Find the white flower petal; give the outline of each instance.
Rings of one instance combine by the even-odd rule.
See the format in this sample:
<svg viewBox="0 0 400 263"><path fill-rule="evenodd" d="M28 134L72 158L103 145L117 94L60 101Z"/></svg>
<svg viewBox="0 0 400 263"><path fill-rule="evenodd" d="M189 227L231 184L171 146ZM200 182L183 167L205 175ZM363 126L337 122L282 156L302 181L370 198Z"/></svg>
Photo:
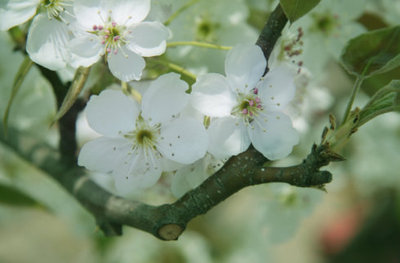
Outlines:
<svg viewBox="0 0 400 263"><path fill-rule="evenodd" d="M225 63L225 70L228 81L230 82L234 90L239 89L240 92L246 92L250 89L254 88L255 84L259 81L263 74L266 68L266 60L260 47L256 45L252 44L239 44L229 51L226 58Z"/></svg>
<svg viewBox="0 0 400 263"><path fill-rule="evenodd" d="M175 73L169 73L161 76L150 84L150 86L143 95L142 102L142 116L146 119L151 119L150 123L158 123L170 120L172 118L181 112L187 104L190 96L185 92L188 88L187 83L181 80L179 75Z"/></svg>
<svg viewBox="0 0 400 263"><path fill-rule="evenodd" d="M247 130L243 123L241 119L229 116L231 117L218 118L212 120L208 129L209 139L209 144L208 151L218 159L225 159L238 154L246 150L250 146L250 141Z"/></svg>
<svg viewBox="0 0 400 263"><path fill-rule="evenodd" d="M131 32L129 39L129 48L136 53L142 56L147 57L156 56L160 55L164 53L166 49L166 41L169 36L170 32L164 25L159 22L143 22L135 25L129 29Z"/></svg>
<svg viewBox="0 0 400 263"><path fill-rule="evenodd" d="M118 24L129 26L136 23L143 21L148 14L150 10L150 0L101 0L101 8L108 13L111 9L112 19Z"/></svg>
<svg viewBox="0 0 400 263"><path fill-rule="evenodd" d="M223 165L223 161L215 159L211 154L206 154L205 157L199 160L192 164L184 166L176 171L172 178L171 186L171 190L174 196L178 198L180 197L188 191L198 186L207 179L207 177L219 170Z"/></svg>
<svg viewBox="0 0 400 263"><path fill-rule="evenodd" d="M2 0L0 3L0 31L5 31L13 27L25 22L35 15L37 7L40 1L41 0Z"/></svg>
<svg viewBox="0 0 400 263"><path fill-rule="evenodd" d="M71 60L70 64L74 67L80 67L78 66L88 67L97 62L100 58L104 52L104 48L101 44L99 40L96 36L84 35L86 36L82 36L72 39L68 44L69 50L71 53Z"/></svg>
<svg viewBox="0 0 400 263"><path fill-rule="evenodd" d="M148 152L146 156L143 151L138 151L130 155L126 156L126 158L122 159L118 167L117 166L113 173L114 176L116 189L123 194L127 194L132 193L139 190L150 187L156 183L160 177L162 172L160 161L160 157L155 155L154 152Z"/></svg>
<svg viewBox="0 0 400 263"><path fill-rule="evenodd" d="M253 128L249 127L248 130L253 146L266 157L271 160L275 160L283 158L290 154L294 145L298 144L299 138L298 133L293 127L290 118L286 115L280 112L272 112L264 115L264 117L259 116L257 119L252 122Z"/></svg>
<svg viewBox="0 0 400 263"><path fill-rule="evenodd" d="M173 176L171 184L171 190L175 197L179 198L183 195L188 191L196 187L202 183L208 176L204 167L203 162L203 158L190 165L187 165L178 170Z"/></svg>
<svg viewBox="0 0 400 263"><path fill-rule="evenodd" d="M51 70L58 70L66 67L66 65L68 58L67 46L68 38L68 29L66 25L54 19L49 20L45 14L39 14L34 18L29 30L26 49L32 61Z"/></svg>
<svg viewBox="0 0 400 263"><path fill-rule="evenodd" d="M280 66L273 69L267 73L263 80L258 83L257 87L259 91L259 95L262 101L264 108L268 110L274 111L283 109L294 97L296 88L294 81L294 77L290 69L284 66Z"/></svg>
<svg viewBox="0 0 400 263"><path fill-rule="evenodd" d="M121 133L134 130L135 125L135 121L139 113L139 108L135 101L124 95L121 91L105 90L97 96L95 95L91 96L86 108L86 114L89 125L97 132L107 136L114 137L120 135Z"/></svg>
<svg viewBox="0 0 400 263"><path fill-rule="evenodd" d="M118 163L127 155L131 148L130 142L122 138L113 138L101 137L88 142L84 145L80 151L78 158L78 165L83 166L90 170L99 172L108 173L114 170Z"/></svg>
<svg viewBox="0 0 400 263"><path fill-rule="evenodd" d="M108 19L108 15L105 11L101 9L100 5L99 0L75 0L73 6L74 13L77 20L83 28L85 30L92 30L94 25L104 25L104 22Z"/></svg>
<svg viewBox="0 0 400 263"><path fill-rule="evenodd" d="M229 116L232 110L236 103L236 99L234 94L231 89L225 77L219 74L214 73L210 73L199 77L193 86L191 96L191 103L193 107L202 113L208 116L214 117L218 117Z"/></svg>
<svg viewBox="0 0 400 263"><path fill-rule="evenodd" d="M123 46L118 50L117 54L111 53L107 56L109 68L113 75L123 81L127 82L133 80L138 80L141 78L142 72L145 66L145 61L142 57Z"/></svg>
<svg viewBox="0 0 400 263"><path fill-rule="evenodd" d="M183 164L189 164L203 157L207 150L208 140L206 131L203 125L199 121L192 119L185 119L181 118L173 121L165 126L161 127L160 138L157 147L164 157Z"/></svg>
<svg viewBox="0 0 400 263"><path fill-rule="evenodd" d="M161 160L160 158L160 162L162 169L163 172L170 172L175 171L183 167L184 165L184 164L176 162L166 158L162 158Z"/></svg>

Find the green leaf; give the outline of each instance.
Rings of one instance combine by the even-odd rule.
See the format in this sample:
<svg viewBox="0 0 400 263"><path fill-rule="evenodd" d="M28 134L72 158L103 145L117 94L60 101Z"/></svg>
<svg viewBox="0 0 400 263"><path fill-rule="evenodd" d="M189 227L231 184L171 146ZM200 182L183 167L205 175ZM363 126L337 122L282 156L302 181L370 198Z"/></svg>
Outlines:
<svg viewBox="0 0 400 263"><path fill-rule="evenodd" d="M382 114L393 111L400 111L400 80L392 80L389 84L378 91L370 100L364 107L360 112L357 127L359 127L367 122L372 119Z"/></svg>
<svg viewBox="0 0 400 263"><path fill-rule="evenodd" d="M12 88L11 95L8 101L8 102L3 118L3 122L4 130L5 134L7 134L8 124L8 120L11 107L15 97L17 94L26 76L29 72L33 64L33 61L27 56L26 56L21 65L16 75L15 76Z"/></svg>
<svg viewBox="0 0 400 263"><path fill-rule="evenodd" d="M280 4L285 14L291 23L292 23L309 12L310 11L321 1L319 0L280 0Z"/></svg>
<svg viewBox="0 0 400 263"><path fill-rule="evenodd" d="M76 72L74 78L74 79L66 95L61 106L56 115L55 118L54 122L58 120L65 115L65 114L72 106L75 102L84 86L88 77L90 70L90 66L89 68L79 67Z"/></svg>
<svg viewBox="0 0 400 263"><path fill-rule="evenodd" d="M358 76L368 77L377 74L386 72L395 68L400 65L400 26L393 27L387 28L372 31L359 35L348 42L342 53L341 59L346 70L351 74Z"/></svg>
<svg viewBox="0 0 400 263"><path fill-rule="evenodd" d="M0 203L9 205L18 206L42 206L42 205L32 198L24 193L18 190L13 187L8 185L0 184Z"/></svg>

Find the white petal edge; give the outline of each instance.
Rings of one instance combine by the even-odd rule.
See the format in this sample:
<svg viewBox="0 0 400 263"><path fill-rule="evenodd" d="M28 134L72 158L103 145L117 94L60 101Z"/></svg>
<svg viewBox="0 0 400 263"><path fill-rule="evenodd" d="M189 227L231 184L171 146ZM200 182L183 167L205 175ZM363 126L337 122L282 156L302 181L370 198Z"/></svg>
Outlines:
<svg viewBox="0 0 400 263"><path fill-rule="evenodd" d="M92 30L94 25L104 25L104 22L108 19L108 15L105 11L101 9L100 5L99 0L74 0L73 6L73 10L76 18L78 22L81 26L83 31Z"/></svg>
<svg viewBox="0 0 400 263"><path fill-rule="evenodd" d="M266 68L267 63L262 51L260 47L254 44L239 44L229 51L226 58L225 63L225 72L228 80L234 89L235 90L237 89L241 92L247 93L250 89L254 88L256 84L262 76Z"/></svg>
<svg viewBox="0 0 400 263"><path fill-rule="evenodd" d="M190 164L203 157L207 151L208 137L205 129L201 122L193 119L185 118L181 118L176 120L175 120L168 124L161 127L160 138L157 147L164 157L179 163L186 164Z"/></svg>
<svg viewBox="0 0 400 263"><path fill-rule="evenodd" d="M2 2L0 5L0 31L6 31L11 28L15 26L19 25L27 21L35 15L37 7L40 1L41 0L11 0L3 2L4 0Z"/></svg>
<svg viewBox="0 0 400 263"><path fill-rule="evenodd" d="M175 197L179 198L188 191L196 187L206 180L209 176L217 171L222 167L224 162L220 160L215 159L211 154L206 154L203 158L199 160L192 164L184 166L176 171L172 178L171 187L171 191Z"/></svg>
<svg viewBox="0 0 400 263"><path fill-rule="evenodd" d="M202 183L208 176L208 175L204 166L204 157L194 163L183 167L177 170L175 174L173 175L171 185L171 191L175 197L179 198L183 195L188 191L196 187Z"/></svg>
<svg viewBox="0 0 400 263"><path fill-rule="evenodd" d="M188 88L187 83L180 79L179 75L175 73L169 73L161 76L157 79L151 82L150 87L145 92L142 99L142 116L146 119L151 120L150 123L156 123L165 122L177 116L186 106L189 100L189 95L185 92Z"/></svg>
<svg viewBox="0 0 400 263"><path fill-rule="evenodd" d="M209 145L208 150L215 158L220 159L225 159L238 154L244 151L249 147L250 143L250 139L246 128L240 118L230 117L225 117L223 118L218 118L212 119L209 127L207 131L209 136Z"/></svg>
<svg viewBox="0 0 400 263"><path fill-rule="evenodd" d="M231 90L230 86L225 77L219 74L215 73L209 73L199 77L195 83L192 88L191 99L191 103L193 107L205 115L213 117L220 117L229 116L233 108L237 102L236 101L235 95Z"/></svg>
<svg viewBox="0 0 400 263"><path fill-rule="evenodd" d="M143 70L145 66L145 60L139 55L135 53L123 46L118 50L117 54L111 53L107 55L108 65L111 72L114 76L123 81L126 82L133 80L140 80Z"/></svg>
<svg viewBox="0 0 400 263"><path fill-rule="evenodd" d="M101 9L109 13L111 9L112 19L117 23L122 25L129 26L142 21L145 19L150 11L150 0L101 0Z"/></svg>
<svg viewBox="0 0 400 263"><path fill-rule="evenodd" d="M87 67L91 66L99 60L102 55L104 47L101 44L99 39L96 36L85 35L74 38L68 44L68 48L71 53L71 58L70 65L76 68L80 66Z"/></svg>
<svg viewBox="0 0 400 263"><path fill-rule="evenodd" d="M110 90L106 90L97 95L92 95L88 103L85 111L89 126L99 133L111 137L120 136L125 132L132 131L135 127L135 123L136 119L139 114L139 108L136 102L125 95L120 91Z"/></svg>
<svg viewBox="0 0 400 263"><path fill-rule="evenodd" d="M157 56L163 54L166 49L166 41L170 34L169 30L165 26L159 22L142 22L135 25L129 29L131 32L128 39L129 41L128 47L133 51L138 54L145 57Z"/></svg>
<svg viewBox="0 0 400 263"><path fill-rule="evenodd" d="M272 112L264 115L264 117L252 122L253 128L248 126L248 130L253 146L267 158L271 160L276 160L281 159L287 156L291 153L293 146L299 142L299 136L296 130L293 128L292 123L289 117L283 113L279 112Z"/></svg>

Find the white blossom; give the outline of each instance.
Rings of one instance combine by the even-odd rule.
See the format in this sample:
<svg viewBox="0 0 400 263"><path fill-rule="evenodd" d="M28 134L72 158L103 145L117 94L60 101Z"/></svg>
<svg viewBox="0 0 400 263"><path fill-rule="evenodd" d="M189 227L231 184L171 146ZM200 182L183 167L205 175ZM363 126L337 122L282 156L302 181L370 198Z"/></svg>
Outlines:
<svg viewBox="0 0 400 263"><path fill-rule="evenodd" d="M256 30L245 22L250 15L249 9L243 0L221 0L212 2L212 8L209 0L201 0L195 2L182 13L173 20L169 26L173 33L171 38L171 42L178 41L194 41L207 42L225 46L233 46L239 43L242 43L244 39L249 42L256 41L258 34ZM211 72L215 72L219 73L223 72L223 61L226 53L219 50L207 49L191 46L182 46L167 49L167 55L172 61L177 62L182 66L197 74ZM188 2L175 0L174 5L184 4Z"/></svg>
<svg viewBox="0 0 400 263"><path fill-rule="evenodd" d="M66 67L69 60L69 56L66 45L70 38L67 26L67 21L63 17L66 10L71 4L71 0L59 0L43 1L35 0L23 1L18 0L14 1L9 1L1 2L0 7L0 30L6 30L23 23L27 21L36 14L37 10L43 10L43 12L39 12L34 18L29 28L26 46L26 50L30 57L34 62L51 70L60 70Z"/></svg>
<svg viewBox="0 0 400 263"><path fill-rule="evenodd" d="M298 144L298 135L291 122L290 118L282 111L295 95L295 87L291 72L284 67L272 68L264 78L262 76L266 67L266 61L259 46L242 44L235 47L229 52L225 61L225 68L226 76L210 73L199 77L193 88L192 101L194 107L204 114L213 118L208 129L210 143L208 151L217 158L222 159L238 154L246 150L251 143L266 157L272 160L283 158L291 152L293 145Z"/></svg>
<svg viewBox="0 0 400 263"><path fill-rule="evenodd" d="M171 191L174 196L178 198L182 196L187 192L197 187L211 175L218 171L222 167L226 160L218 160L214 158L211 154L206 154L203 158L197 161L192 164L184 166L178 169L172 176L171 187Z"/></svg>
<svg viewBox="0 0 400 263"><path fill-rule="evenodd" d="M294 33L301 27L305 33L302 39L303 45L302 51L298 59L304 62L304 64L313 74L315 79L320 78L325 75L327 63L331 60L339 61L340 56L343 48L349 40L367 30L361 24L356 21L362 14L366 4L366 0L354 0L350 1L344 0L338 0L334 1L322 1L309 13L294 23L288 30Z"/></svg>
<svg viewBox="0 0 400 263"><path fill-rule="evenodd" d="M150 0L134 0L130 1L120 0L115 1L107 0L76 0L73 6L77 21L76 27L80 29L75 31L76 37L70 42L70 51L80 59L71 65L77 66L89 66L98 61L101 56L105 55L111 72L115 76L123 81L140 80L145 64L143 57L148 57L160 55L165 52L166 46L166 40L169 35L168 29L159 22L154 22L144 21L150 10Z"/></svg>
<svg viewBox="0 0 400 263"><path fill-rule="evenodd" d="M26 50L32 60L36 63L51 70L58 70L66 68L70 57L67 48L67 44L70 39L67 24L55 19L50 19L44 14L37 14L33 20L28 32Z"/></svg>
<svg viewBox="0 0 400 263"><path fill-rule="evenodd" d="M41 0L2 0L0 3L0 31L5 31L13 27L23 23L27 21L31 18L36 14L36 10Z"/></svg>
<svg viewBox="0 0 400 263"><path fill-rule="evenodd" d="M84 166L90 170L109 173L114 176L117 190L123 193L133 192L137 189L146 188L155 184L161 175L162 171L169 171L175 163L190 164L203 157L207 149L207 134L202 123L194 119L183 117L179 115L188 102L187 84L181 80L177 74L170 73L160 77L152 83L143 96L141 105L121 92L113 90L105 90L100 95L91 97L86 109L86 115L90 126L103 136L87 143L83 147L79 155L78 164Z"/></svg>

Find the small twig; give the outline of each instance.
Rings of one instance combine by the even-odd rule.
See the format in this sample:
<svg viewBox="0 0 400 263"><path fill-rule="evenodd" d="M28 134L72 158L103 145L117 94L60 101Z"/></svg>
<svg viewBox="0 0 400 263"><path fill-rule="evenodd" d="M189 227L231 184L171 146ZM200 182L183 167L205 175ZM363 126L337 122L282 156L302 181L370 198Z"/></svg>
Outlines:
<svg viewBox="0 0 400 263"><path fill-rule="evenodd" d="M194 4L198 2L200 0L193 0L191 1L186 3L182 6L174 13L164 22L164 25L167 26L178 16L188 8L192 6Z"/></svg>
<svg viewBox="0 0 400 263"><path fill-rule="evenodd" d="M176 42L171 42L167 43L167 47L186 46L193 46L205 48L215 49L224 50L229 50L233 48L229 46L224 46L216 44L208 43L204 42L192 41L178 41Z"/></svg>

